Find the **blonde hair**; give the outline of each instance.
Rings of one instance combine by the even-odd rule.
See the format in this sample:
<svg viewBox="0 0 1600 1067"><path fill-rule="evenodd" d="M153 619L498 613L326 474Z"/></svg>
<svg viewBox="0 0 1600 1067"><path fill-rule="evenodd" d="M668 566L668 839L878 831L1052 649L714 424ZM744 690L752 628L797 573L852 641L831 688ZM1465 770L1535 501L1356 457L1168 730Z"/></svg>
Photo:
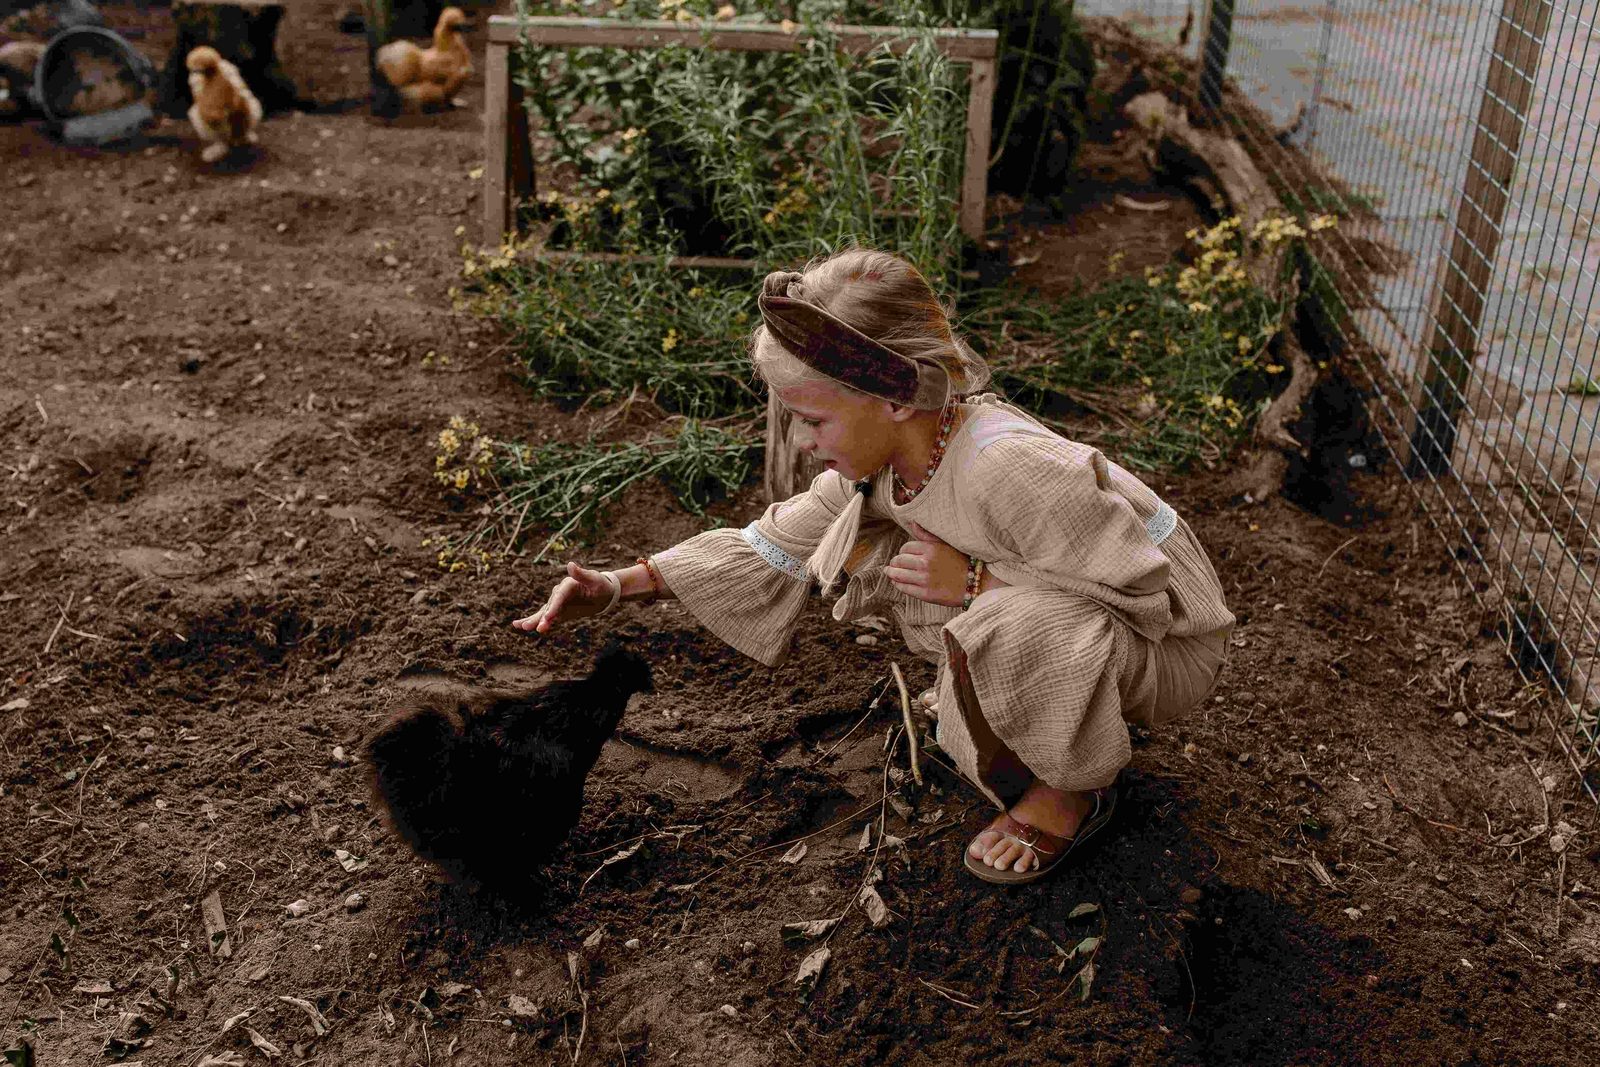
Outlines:
<svg viewBox="0 0 1600 1067"><path fill-rule="evenodd" d="M783 271L769 273L763 283L763 294L803 300L824 310L885 347L910 359L935 361L946 371L953 396L975 393L990 381L990 371L984 360L953 332L948 311L923 275L908 261L888 252L851 248L811 262L803 272ZM788 352L763 324L752 335L749 354L755 369L773 392L813 381L825 381L859 396L862 392L815 369ZM857 491L832 523L808 561L808 572L820 582L824 594L830 593L857 541L865 494Z"/></svg>
<svg viewBox="0 0 1600 1067"><path fill-rule="evenodd" d="M951 330L950 312L940 301L925 278L912 264L893 253L857 248L813 260L803 271L778 271L768 274L763 283L763 294L803 300L825 310L869 338L910 359L936 361L949 375L952 394L963 395L980 391L990 380L988 364ZM772 391L814 381L828 381L848 391L860 392L814 369L788 352L762 323L752 334L749 354L755 369Z"/></svg>

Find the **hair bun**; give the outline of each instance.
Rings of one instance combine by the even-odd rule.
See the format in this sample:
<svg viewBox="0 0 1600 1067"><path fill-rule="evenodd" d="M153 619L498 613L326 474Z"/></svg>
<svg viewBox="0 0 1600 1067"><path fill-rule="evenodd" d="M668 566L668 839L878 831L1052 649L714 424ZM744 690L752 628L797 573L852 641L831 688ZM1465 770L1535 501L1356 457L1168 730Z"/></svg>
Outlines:
<svg viewBox="0 0 1600 1067"><path fill-rule="evenodd" d="M762 295L768 296L789 297L797 295L790 288L800 286L803 282L804 276L801 272L791 271L773 271L766 276L763 282Z"/></svg>

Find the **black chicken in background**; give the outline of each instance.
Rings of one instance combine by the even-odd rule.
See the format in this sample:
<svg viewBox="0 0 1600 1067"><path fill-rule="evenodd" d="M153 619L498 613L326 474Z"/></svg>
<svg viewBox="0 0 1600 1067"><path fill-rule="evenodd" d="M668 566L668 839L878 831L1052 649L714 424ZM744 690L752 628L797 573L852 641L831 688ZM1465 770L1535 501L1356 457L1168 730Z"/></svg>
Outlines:
<svg viewBox="0 0 1600 1067"><path fill-rule="evenodd" d="M1093 48L1074 16L1071 0L972 0L974 20L991 26L1000 33L991 133L991 155L998 155L989 171L990 190L1049 201L1061 193L1086 134L1085 117L1095 66Z"/></svg>
<svg viewBox="0 0 1600 1067"><path fill-rule="evenodd" d="M372 789L395 830L418 855L438 866L451 880L480 887L498 897L512 899L532 886L531 879L547 864L580 817L586 779L607 739L613 734L633 693L654 691L648 662L613 641L604 648L588 678L553 683L531 691L462 687L453 692L423 691L407 696L364 746Z"/></svg>

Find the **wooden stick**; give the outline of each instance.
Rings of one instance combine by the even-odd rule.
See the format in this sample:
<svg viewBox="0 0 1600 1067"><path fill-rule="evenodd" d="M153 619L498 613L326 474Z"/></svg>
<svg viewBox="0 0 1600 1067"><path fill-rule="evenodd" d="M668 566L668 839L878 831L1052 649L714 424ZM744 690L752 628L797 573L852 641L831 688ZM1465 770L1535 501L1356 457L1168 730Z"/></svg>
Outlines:
<svg viewBox="0 0 1600 1067"><path fill-rule="evenodd" d="M900 694L902 711L909 744L909 761L914 781L920 786L923 782L919 759L920 747L910 705L909 691L897 662L891 661L891 671Z"/></svg>
<svg viewBox="0 0 1600 1067"><path fill-rule="evenodd" d="M532 16L522 20L514 16L492 16L489 21L489 43L509 45L518 44L525 32L528 43L549 47L604 47L649 49L676 45L736 51L804 52L813 35L791 23L749 23L726 25L693 21L636 20ZM920 32L907 27L838 25L827 27L844 52L863 54L885 45L900 52L914 44ZM985 29L941 29L930 31L934 44L953 60L994 59L998 51L998 31Z"/></svg>
<svg viewBox="0 0 1600 1067"><path fill-rule="evenodd" d="M511 226L508 191L511 160L508 141L512 124L510 115L511 95L510 44L498 42L491 38L486 55L485 86L485 160L483 178L483 223L482 242L485 247L496 248L505 240Z"/></svg>
<svg viewBox="0 0 1600 1067"><path fill-rule="evenodd" d="M981 240L983 234L993 106L996 85L994 59L974 59L971 63L965 137L965 153L961 189L959 223L962 232L975 241Z"/></svg>
<svg viewBox="0 0 1600 1067"><path fill-rule="evenodd" d="M1432 314L1434 328L1428 348L1422 354L1410 398L1415 415L1405 440L1410 449L1397 458L1418 472L1441 473L1450 466L1457 436L1457 424L1479 346L1482 318L1494 288L1491 283L1505 217L1511 201L1521 142L1554 6L1545 0L1502 0L1470 153L1449 246L1438 267Z"/></svg>
<svg viewBox="0 0 1600 1067"><path fill-rule="evenodd" d="M57 636L67 621L67 613L70 609L75 593L70 593L65 608L58 607L60 618L44 646L42 655L48 655Z"/></svg>

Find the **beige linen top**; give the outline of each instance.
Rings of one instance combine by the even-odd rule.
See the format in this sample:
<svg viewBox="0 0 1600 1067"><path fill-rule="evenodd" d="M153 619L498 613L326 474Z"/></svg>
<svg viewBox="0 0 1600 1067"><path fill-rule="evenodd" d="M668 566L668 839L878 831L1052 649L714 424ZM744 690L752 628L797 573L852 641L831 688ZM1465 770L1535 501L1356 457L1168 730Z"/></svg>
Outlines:
<svg viewBox="0 0 1600 1067"><path fill-rule="evenodd" d="M1091 598L1147 640L1209 633L1232 625L1215 573L1190 529L1142 482L1091 447L1060 437L1022 411L987 394L963 403L964 417L933 477L906 506L893 503L889 469L879 471L862 516L861 539L866 547L832 613L840 621L885 612L895 617L911 650L935 663L945 651L940 630L961 611L917 600L896 590L881 570L908 539L913 521L964 553L984 559L996 577L1012 586L1046 588ZM852 483L834 470L820 474L806 492L771 506L744 530L709 530L653 557L666 582L691 613L721 639L769 667L787 657L793 629L811 588L804 567L831 523L855 491Z"/></svg>

